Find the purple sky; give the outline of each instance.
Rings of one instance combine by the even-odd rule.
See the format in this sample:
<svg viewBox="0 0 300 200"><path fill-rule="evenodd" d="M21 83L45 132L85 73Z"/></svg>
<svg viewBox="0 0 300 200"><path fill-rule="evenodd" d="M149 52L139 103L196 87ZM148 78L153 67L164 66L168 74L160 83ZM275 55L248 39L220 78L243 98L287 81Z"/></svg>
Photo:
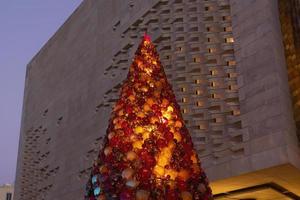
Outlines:
<svg viewBox="0 0 300 200"><path fill-rule="evenodd" d="M30 60L63 23L83 0L70 0L66 1L58 0L28 0L24 1L0 0L0 185L4 183L14 183L18 147L18 143L21 115L25 74L25 69L27 64Z"/></svg>

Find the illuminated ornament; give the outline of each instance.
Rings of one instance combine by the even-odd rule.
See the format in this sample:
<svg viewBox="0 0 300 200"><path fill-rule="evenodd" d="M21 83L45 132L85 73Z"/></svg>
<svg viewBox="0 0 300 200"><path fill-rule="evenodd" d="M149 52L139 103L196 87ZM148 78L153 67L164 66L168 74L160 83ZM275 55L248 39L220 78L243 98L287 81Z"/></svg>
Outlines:
<svg viewBox="0 0 300 200"><path fill-rule="evenodd" d="M133 151L129 151L126 155L126 158L130 161L132 161L136 159L137 158L137 154Z"/></svg>
<svg viewBox="0 0 300 200"><path fill-rule="evenodd" d="M145 116L144 112L138 112L137 116L141 118L144 118Z"/></svg>
<svg viewBox="0 0 300 200"><path fill-rule="evenodd" d="M158 165L155 166L153 171L155 175L159 177L164 176L165 171L164 167L162 167Z"/></svg>
<svg viewBox="0 0 300 200"><path fill-rule="evenodd" d="M97 182L97 176L95 174L92 178L92 184L96 184Z"/></svg>
<svg viewBox="0 0 300 200"><path fill-rule="evenodd" d="M140 141L135 141L133 144L133 148L140 149L142 149L143 142L139 140Z"/></svg>
<svg viewBox="0 0 300 200"><path fill-rule="evenodd" d="M175 180L178 175L178 172L174 170L170 169L166 169L165 172L165 174L167 177L168 175L171 180Z"/></svg>
<svg viewBox="0 0 300 200"><path fill-rule="evenodd" d="M100 195L101 190L100 187L96 187L94 190L94 195L96 196Z"/></svg>
<svg viewBox="0 0 300 200"><path fill-rule="evenodd" d="M112 148L111 147L107 147L104 149L104 153L106 156L112 153Z"/></svg>
<svg viewBox="0 0 300 200"><path fill-rule="evenodd" d="M181 138L181 134L177 132L175 132L174 135L174 140L175 138L177 142L180 142L182 137Z"/></svg>
<svg viewBox="0 0 300 200"><path fill-rule="evenodd" d="M151 110L151 108L149 104L144 104L143 109L146 113L147 112Z"/></svg>
<svg viewBox="0 0 300 200"><path fill-rule="evenodd" d="M176 200L208 200L212 199L211 190L208 185L208 181L201 166L187 129L180 113L180 108L176 101L174 94L169 83L159 60L159 57L149 37L145 36L143 40L139 46L129 70L128 76L121 88L121 94L113 109L107 130L107 134L104 140L104 146L101 150L93 167L89 181L87 185L87 189L85 200L106 200L110 199L129 200L148 200L153 199Z"/></svg>
<svg viewBox="0 0 300 200"><path fill-rule="evenodd" d="M139 126L137 126L134 130L135 133L138 134L145 132L144 131L143 127Z"/></svg>
<svg viewBox="0 0 300 200"><path fill-rule="evenodd" d="M134 173L134 170L132 168L129 168L125 169L122 173L122 177L125 179L130 179Z"/></svg>
<svg viewBox="0 0 300 200"><path fill-rule="evenodd" d="M148 98L146 101L147 104L151 107L155 102L153 98Z"/></svg>
<svg viewBox="0 0 300 200"><path fill-rule="evenodd" d="M148 191L142 190L138 190L136 193L136 200L148 200L149 198L150 192Z"/></svg>
<svg viewBox="0 0 300 200"><path fill-rule="evenodd" d="M108 135L108 139L110 139L116 134L114 132L110 132Z"/></svg>
<svg viewBox="0 0 300 200"><path fill-rule="evenodd" d="M175 127L180 128L182 127L182 122L178 121L175 122Z"/></svg>
<svg viewBox="0 0 300 200"><path fill-rule="evenodd" d="M132 180L128 180L126 183L126 186L133 188L136 188L138 186L139 182L133 179L130 179Z"/></svg>
<svg viewBox="0 0 300 200"><path fill-rule="evenodd" d="M191 193L186 191L185 191L181 193L182 200L192 200L193 198Z"/></svg>
<svg viewBox="0 0 300 200"><path fill-rule="evenodd" d="M188 171L183 169L184 170L180 170L178 173L178 178L183 179L181 180L186 181L189 177L190 175Z"/></svg>
<svg viewBox="0 0 300 200"><path fill-rule="evenodd" d="M132 102L135 100L135 96L133 95L131 95L127 98Z"/></svg>

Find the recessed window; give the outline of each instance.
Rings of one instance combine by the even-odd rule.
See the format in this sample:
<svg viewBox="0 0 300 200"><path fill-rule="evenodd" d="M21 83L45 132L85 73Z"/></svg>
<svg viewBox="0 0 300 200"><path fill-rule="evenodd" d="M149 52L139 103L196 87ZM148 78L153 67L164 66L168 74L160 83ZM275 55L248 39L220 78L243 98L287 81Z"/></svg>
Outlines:
<svg viewBox="0 0 300 200"><path fill-rule="evenodd" d="M210 9L210 7L209 6L205 6L204 10L205 8L205 11L209 11Z"/></svg>
<svg viewBox="0 0 300 200"><path fill-rule="evenodd" d="M201 101L197 101L196 105L199 107L203 107L204 103Z"/></svg>
<svg viewBox="0 0 300 200"><path fill-rule="evenodd" d="M179 22L183 22L183 18L176 18L174 21L174 23Z"/></svg>
<svg viewBox="0 0 300 200"><path fill-rule="evenodd" d="M182 100L183 103L186 103L187 102L187 98L185 97L183 97Z"/></svg>
<svg viewBox="0 0 300 200"><path fill-rule="evenodd" d="M210 27L206 27L207 32L210 32L211 30L211 28Z"/></svg>
<svg viewBox="0 0 300 200"><path fill-rule="evenodd" d="M180 51L180 52L184 50L182 49L184 48L180 47L175 48L178 50L176 51Z"/></svg>
<svg viewBox="0 0 300 200"><path fill-rule="evenodd" d="M225 38L225 42L228 43L233 43L234 41L235 40L231 37L227 38Z"/></svg>
<svg viewBox="0 0 300 200"><path fill-rule="evenodd" d="M215 117L217 118L214 118L214 122L217 123L222 123L223 122L223 118L219 117Z"/></svg>
<svg viewBox="0 0 300 200"><path fill-rule="evenodd" d="M196 85L197 84L200 84L201 82L201 81L197 79L198 80L195 80Z"/></svg>
<svg viewBox="0 0 300 200"><path fill-rule="evenodd" d="M211 69L210 74L213 76L217 75L217 71L216 70L212 70Z"/></svg>
<svg viewBox="0 0 300 200"><path fill-rule="evenodd" d="M187 109L185 108L183 108L182 111L182 113L187 113Z"/></svg>
<svg viewBox="0 0 300 200"><path fill-rule="evenodd" d="M199 63L200 62L200 58L198 57L194 57L193 60L194 63Z"/></svg>
<svg viewBox="0 0 300 200"><path fill-rule="evenodd" d="M228 32L232 31L232 27L231 26L229 27L224 27L224 32Z"/></svg>
<svg viewBox="0 0 300 200"><path fill-rule="evenodd" d="M198 129L203 130L207 129L206 128L206 125L202 124L200 124L199 126L198 124Z"/></svg>
<svg viewBox="0 0 300 200"><path fill-rule="evenodd" d="M238 109L231 111L231 115L237 116L235 115L240 115L240 110Z"/></svg>
<svg viewBox="0 0 300 200"><path fill-rule="evenodd" d="M201 95L202 94L201 90L196 90L195 94L197 95Z"/></svg>
<svg viewBox="0 0 300 200"><path fill-rule="evenodd" d="M230 20L230 16L223 16L222 19L223 21Z"/></svg>
<svg viewBox="0 0 300 200"><path fill-rule="evenodd" d="M216 86L216 82L211 82L210 86L211 84L211 87L215 87Z"/></svg>
<svg viewBox="0 0 300 200"><path fill-rule="evenodd" d="M236 61L232 60L233 61L227 61L227 66L231 66L236 65Z"/></svg>
<svg viewBox="0 0 300 200"><path fill-rule="evenodd" d="M182 87L181 90L181 92L186 92L186 88L184 87Z"/></svg>
<svg viewBox="0 0 300 200"><path fill-rule="evenodd" d="M213 53L216 52L216 49L212 48L209 48L208 51L209 53Z"/></svg>

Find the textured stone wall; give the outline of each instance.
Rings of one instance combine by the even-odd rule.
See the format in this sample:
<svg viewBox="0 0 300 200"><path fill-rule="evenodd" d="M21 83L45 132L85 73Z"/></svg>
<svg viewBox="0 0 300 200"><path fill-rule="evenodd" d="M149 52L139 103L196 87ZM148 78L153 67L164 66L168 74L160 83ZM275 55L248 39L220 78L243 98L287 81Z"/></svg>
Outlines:
<svg viewBox="0 0 300 200"><path fill-rule="evenodd" d="M230 166L227 162L222 168L228 170L226 174L236 175L286 163L291 163L299 167L299 154L298 141L296 135L296 131L292 113L291 98L289 90L286 65L279 18L279 10L277 1L269 0L263 0L259 1L251 0L247 1L231 0L233 32L235 40L235 54L237 62L239 90L239 97L241 105L241 109L242 129L248 139L245 145L247 148L247 154L242 158L233 160Z"/></svg>
<svg viewBox="0 0 300 200"><path fill-rule="evenodd" d="M16 182L16 199L67 200L82 199L85 185L90 172L93 161L97 155L104 136L112 106L118 96L118 90L126 74L141 36L147 31L157 46L163 65L181 106L183 115L191 134L203 166L212 181L285 163L292 163L300 167L299 150L297 145L280 28L277 3L272 0L246 1L230 0L113 0L107 1L85 0L28 65L27 70Z"/></svg>

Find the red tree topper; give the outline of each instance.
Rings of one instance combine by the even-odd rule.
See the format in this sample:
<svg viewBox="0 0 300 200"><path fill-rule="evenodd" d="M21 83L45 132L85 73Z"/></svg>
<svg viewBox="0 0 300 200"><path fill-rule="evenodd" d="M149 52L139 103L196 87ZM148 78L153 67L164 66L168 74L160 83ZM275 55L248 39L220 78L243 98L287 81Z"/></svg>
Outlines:
<svg viewBox="0 0 300 200"><path fill-rule="evenodd" d="M145 35L135 54L134 60L129 70L127 78L122 87L120 97L113 110L106 136L104 148L100 152L98 158L93 167L92 173L87 185L86 195L85 200L109 200L113 199L130 200L190 200L194 199L199 200L205 200L212 199L211 190L208 185L208 181L205 174L201 168L199 160L193 146L191 138L185 125L173 92L171 86L168 82L155 48L151 41L149 36Z"/></svg>

